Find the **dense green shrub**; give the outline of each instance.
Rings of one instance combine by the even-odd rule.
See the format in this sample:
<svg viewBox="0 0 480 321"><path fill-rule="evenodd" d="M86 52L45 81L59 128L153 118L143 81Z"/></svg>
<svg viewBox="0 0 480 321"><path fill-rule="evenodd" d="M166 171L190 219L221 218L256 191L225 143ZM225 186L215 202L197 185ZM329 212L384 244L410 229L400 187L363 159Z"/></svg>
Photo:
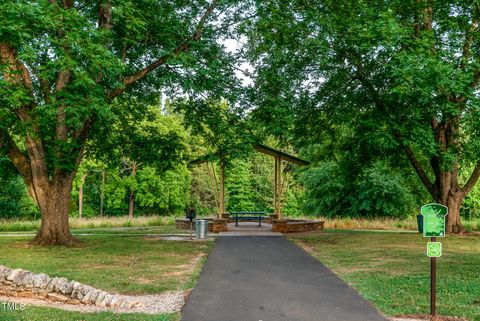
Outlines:
<svg viewBox="0 0 480 321"><path fill-rule="evenodd" d="M0 157L0 218L19 218L32 217L36 218L38 214L38 210L32 200L28 195L24 182L11 163L6 157Z"/></svg>

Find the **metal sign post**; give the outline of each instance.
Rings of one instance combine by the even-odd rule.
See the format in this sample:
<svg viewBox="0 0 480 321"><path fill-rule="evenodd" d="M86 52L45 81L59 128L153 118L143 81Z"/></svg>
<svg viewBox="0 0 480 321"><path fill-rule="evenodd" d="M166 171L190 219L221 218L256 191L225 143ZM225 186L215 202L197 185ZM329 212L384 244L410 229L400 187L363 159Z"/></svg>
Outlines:
<svg viewBox="0 0 480 321"><path fill-rule="evenodd" d="M436 257L431 257L431 314L433 317L436 316ZM431 242L436 242L436 237L431 237Z"/></svg>
<svg viewBox="0 0 480 321"><path fill-rule="evenodd" d="M431 258L431 316L436 317L436 258L442 256L442 245L440 242L436 242L436 237L445 237L445 217L448 213L448 209L446 206L439 204L428 204L421 207L421 213L423 217L423 237L431 237L431 242L428 242L427 247L427 256Z"/></svg>

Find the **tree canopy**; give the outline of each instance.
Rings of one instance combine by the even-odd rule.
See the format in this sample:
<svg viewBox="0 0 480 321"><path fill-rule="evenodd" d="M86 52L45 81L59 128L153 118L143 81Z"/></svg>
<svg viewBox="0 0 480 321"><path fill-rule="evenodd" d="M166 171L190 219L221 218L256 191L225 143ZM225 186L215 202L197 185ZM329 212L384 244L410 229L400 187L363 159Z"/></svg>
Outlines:
<svg viewBox="0 0 480 321"><path fill-rule="evenodd" d="M479 128L479 96L480 66L478 53L480 37L478 22L480 11L477 1L352 1L348 0L315 2L299 0L287 1L257 1L259 17L250 24L249 41L249 56L258 76L256 80L258 116L269 121L274 117L296 120L294 131L298 140L309 140L342 124L353 127L355 133L350 142L355 144L369 136L384 153L402 152L433 199L449 207L448 230L455 233L463 230L459 217L459 209L463 200L475 185L480 175ZM465 166L471 170L463 181L459 175L459 168Z"/></svg>
<svg viewBox="0 0 480 321"><path fill-rule="evenodd" d="M102 165L102 174L108 172L101 199L103 205L105 187L114 195L129 198L132 217L135 199L143 207L155 206L174 212L187 203L186 191L191 179L186 168L187 158L208 155L209 160L231 165L231 208L250 208L266 206L268 177L257 174L269 167L260 159L232 161L252 152L253 144L272 135L278 145L299 150L312 161L312 167L297 177L306 187L306 205L310 212L333 216L343 212L353 216L404 216L429 193L432 200L449 206L448 232L463 232L459 211L462 205L477 206L475 186L480 176L480 4L476 1L440 0L370 0L366 1L344 0L308 1L156 0L19 0L0 3L0 158L1 168L15 167L41 214L42 225L33 243L70 245L76 243L67 226L72 187L85 183L88 165L81 166L83 158ZM28 207L17 175L5 175L0 178L11 186L9 194L0 200L4 214ZM296 187L285 193L292 213L298 211L302 190ZM165 181L177 180L169 202L151 191L166 189ZM232 39L240 45L235 52L224 45ZM193 188L204 187L193 175ZM253 82L242 82L240 71ZM107 198L111 208L120 205ZM247 62L253 71L242 70ZM202 191L204 201L210 193Z"/></svg>
<svg viewBox="0 0 480 321"><path fill-rule="evenodd" d="M235 1L142 1L125 1L105 0L77 2L70 0L20 0L4 2L0 6L0 110L0 145L22 176L42 215L42 226L34 242L40 244L72 244L74 240L68 229L68 200L75 174L86 150L86 142L107 126L114 115L112 100L120 100L125 92L140 98L144 101L162 91L175 92L196 100L208 96L230 98L235 86L231 55L226 52L218 40L239 17L235 11L242 4Z"/></svg>

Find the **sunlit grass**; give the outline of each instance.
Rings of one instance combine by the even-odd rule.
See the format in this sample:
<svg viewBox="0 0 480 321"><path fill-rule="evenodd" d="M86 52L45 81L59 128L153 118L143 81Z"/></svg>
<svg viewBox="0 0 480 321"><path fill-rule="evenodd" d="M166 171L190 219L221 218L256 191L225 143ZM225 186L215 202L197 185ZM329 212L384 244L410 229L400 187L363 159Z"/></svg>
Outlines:
<svg viewBox="0 0 480 321"><path fill-rule="evenodd" d="M23 311L16 311L0 310L0 320L9 321L100 321L98 320L107 321L177 321L181 318L179 313L173 313L156 315L152 315L140 313L121 314L109 312L86 313L67 311L54 308L49 308L30 306L26 306Z"/></svg>
<svg viewBox="0 0 480 321"><path fill-rule="evenodd" d="M29 245L30 237L8 237L0 238L0 264L13 268L21 268L37 273L45 273L51 276L64 277L104 290L121 293L136 294L151 294L174 290L185 290L188 285L192 287L197 276L196 270L204 257L210 250L213 242L199 242L167 241L145 238L141 236L124 236L107 235L99 236L78 237L86 243L80 246L71 248L65 247L38 247Z"/></svg>
<svg viewBox="0 0 480 321"><path fill-rule="evenodd" d="M291 217L295 219L306 219L321 220L325 221L325 229L366 230L381 230L404 231L402 230L410 231L414 231L418 230L417 222L416 218L400 219L385 218L385 219L378 218L374 219L348 218L330 218L306 216L302 216L298 217ZM471 221L464 219L461 221L467 231L480 231L480 218L473 218Z"/></svg>
<svg viewBox="0 0 480 321"><path fill-rule="evenodd" d="M430 261L426 254L427 239L415 233L388 233L364 231L347 231L346 230L293 235L291 238L350 284L387 315L416 314L429 314L430 280ZM440 240L443 244L443 256L437 260L437 298L439 314L465 317L472 321L480 321L480 285L478 281L478 268L480 264L480 236L448 236Z"/></svg>
<svg viewBox="0 0 480 321"><path fill-rule="evenodd" d="M8 237L0 238L0 264L13 268L21 268L37 273L45 273L53 277L65 277L107 291L124 294L156 294L166 291L183 291L193 289L207 255L213 246L213 242L194 242L166 241L133 235L126 236L114 235L95 236L79 237L85 244L75 247L42 247L30 246L28 237ZM180 313L152 315L138 313L132 314L116 314L111 312L91 313L70 312L53 308L28 306L22 311L9 311L0 309L0 320L54 321L85 320L112 320L179 321Z"/></svg>
<svg viewBox="0 0 480 321"><path fill-rule="evenodd" d="M126 216L119 217L104 217L84 218L80 219L71 217L69 220L71 229L101 228L128 227L140 227L155 226L174 225L175 221L175 216L142 216L136 217L131 220ZM0 232L27 231L35 231L39 229L40 225L40 220L0 220Z"/></svg>

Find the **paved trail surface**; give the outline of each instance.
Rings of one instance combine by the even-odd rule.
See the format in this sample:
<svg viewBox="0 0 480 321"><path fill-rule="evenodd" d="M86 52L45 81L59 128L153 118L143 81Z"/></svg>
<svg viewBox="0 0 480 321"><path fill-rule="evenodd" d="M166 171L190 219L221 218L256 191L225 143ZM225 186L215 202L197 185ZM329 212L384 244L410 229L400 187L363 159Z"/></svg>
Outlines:
<svg viewBox="0 0 480 321"><path fill-rule="evenodd" d="M182 321L383 321L387 320L370 304L322 264L282 236L219 236L198 281L182 311Z"/></svg>

